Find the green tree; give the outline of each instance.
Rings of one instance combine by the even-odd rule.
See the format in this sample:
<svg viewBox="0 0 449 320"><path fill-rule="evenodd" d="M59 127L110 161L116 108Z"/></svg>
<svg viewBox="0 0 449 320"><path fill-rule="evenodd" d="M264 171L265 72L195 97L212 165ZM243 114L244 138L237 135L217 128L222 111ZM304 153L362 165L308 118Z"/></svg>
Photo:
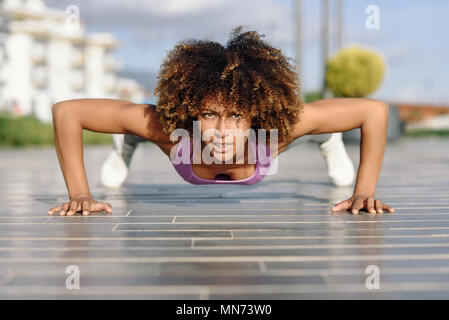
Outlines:
<svg viewBox="0 0 449 320"><path fill-rule="evenodd" d="M356 45L352 45L340 51L335 55L326 61L326 83L328 87L333 93L335 97L365 97L371 94L378 88L382 81L386 68L384 59L382 55L372 50Z"/></svg>

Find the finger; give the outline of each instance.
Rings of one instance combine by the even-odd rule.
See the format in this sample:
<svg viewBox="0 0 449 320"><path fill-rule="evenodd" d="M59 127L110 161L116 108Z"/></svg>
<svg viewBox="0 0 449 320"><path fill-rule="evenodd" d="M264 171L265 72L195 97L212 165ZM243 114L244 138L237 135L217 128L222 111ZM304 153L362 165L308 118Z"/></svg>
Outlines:
<svg viewBox="0 0 449 320"><path fill-rule="evenodd" d="M384 210L388 210L390 212L394 212L395 211L394 208L392 208L388 205L387 204L383 204L383 208Z"/></svg>
<svg viewBox="0 0 449 320"><path fill-rule="evenodd" d="M378 213L383 213L383 208L382 210L383 205L381 201L382 200L375 200L375 205Z"/></svg>
<svg viewBox="0 0 449 320"><path fill-rule="evenodd" d="M367 201L367 208L368 212L372 213L376 213L376 210L374 208L374 199L373 197L369 197Z"/></svg>
<svg viewBox="0 0 449 320"><path fill-rule="evenodd" d="M105 211L108 213L112 213L112 205L108 203L106 203L105 206Z"/></svg>
<svg viewBox="0 0 449 320"><path fill-rule="evenodd" d="M363 203L365 202L361 199L356 199L354 202L354 203L352 207L352 213L354 214L358 214L360 209L363 208Z"/></svg>
<svg viewBox="0 0 449 320"><path fill-rule="evenodd" d="M91 212L95 212L102 211L103 209L104 204L100 202L98 202L94 201L96 202L91 202L90 206Z"/></svg>
<svg viewBox="0 0 449 320"><path fill-rule="evenodd" d="M67 203L64 203L62 207L63 207L61 211L60 210L60 215L63 216L65 215L67 210L68 210L69 206L69 202L65 202Z"/></svg>
<svg viewBox="0 0 449 320"><path fill-rule="evenodd" d="M89 215L90 211L90 204L88 200L84 200L82 203L82 214L85 215Z"/></svg>
<svg viewBox="0 0 449 320"><path fill-rule="evenodd" d="M337 204L332 208L332 212L333 211L345 210L351 206L352 202L349 200L344 200Z"/></svg>
<svg viewBox="0 0 449 320"><path fill-rule="evenodd" d="M56 212L61 210L62 208L61 206L57 206L52 208L48 211L49 216L50 215L52 215Z"/></svg>
<svg viewBox="0 0 449 320"><path fill-rule="evenodd" d="M78 204L76 200L71 200L70 203L69 211L67 212L67 216L71 216L75 214L76 213Z"/></svg>

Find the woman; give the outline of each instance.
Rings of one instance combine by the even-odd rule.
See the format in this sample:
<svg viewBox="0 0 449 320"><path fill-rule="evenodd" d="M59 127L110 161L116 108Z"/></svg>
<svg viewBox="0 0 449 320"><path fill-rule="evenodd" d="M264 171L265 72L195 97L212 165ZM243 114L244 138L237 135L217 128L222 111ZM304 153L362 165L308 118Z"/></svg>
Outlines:
<svg viewBox="0 0 449 320"><path fill-rule="evenodd" d="M233 30L232 36L225 47L216 42L195 40L181 41L168 54L160 69L155 95L159 94L158 105L136 104L127 101L110 99L80 99L63 101L54 105L52 109L57 154L69 193L70 201L49 210L49 214L72 215L81 210L84 216L93 211L112 212L111 204L95 201L90 194L83 162L82 129L100 132L137 136L154 143L169 157L176 171L187 181L194 184L252 184L260 182L269 173L276 157L297 139L304 136L347 131L356 128L361 128L361 159L353 196L333 206L332 211L349 210L356 215L361 209L372 213L393 212L393 208L373 198L385 150L388 119L388 104L377 100L349 98L326 99L305 104L301 98L295 69L281 51L264 42L256 31L243 32L240 26ZM131 154L133 149L128 144L126 153ZM195 133L199 134L200 138L195 139ZM255 139L251 132L257 132ZM129 164L130 156L125 161Z"/></svg>

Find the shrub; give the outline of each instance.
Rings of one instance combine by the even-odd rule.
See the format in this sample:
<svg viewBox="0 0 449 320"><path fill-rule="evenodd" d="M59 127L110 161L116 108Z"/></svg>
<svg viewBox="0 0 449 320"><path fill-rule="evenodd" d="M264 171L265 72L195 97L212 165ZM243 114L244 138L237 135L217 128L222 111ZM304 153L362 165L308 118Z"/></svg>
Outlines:
<svg viewBox="0 0 449 320"><path fill-rule="evenodd" d="M365 97L374 92L379 86L383 78L386 69L384 59L382 55L371 50L356 45L352 45L340 51L334 56L328 59L326 63L326 82L328 87L333 93L335 97Z"/></svg>
<svg viewBox="0 0 449 320"><path fill-rule="evenodd" d="M2 112L0 115L0 146L10 146L17 147L35 145L54 145L53 124L44 123L34 116L26 116L16 117L9 113ZM112 144L112 136L109 134L99 133L86 130L83 130L83 141L84 145L107 144Z"/></svg>

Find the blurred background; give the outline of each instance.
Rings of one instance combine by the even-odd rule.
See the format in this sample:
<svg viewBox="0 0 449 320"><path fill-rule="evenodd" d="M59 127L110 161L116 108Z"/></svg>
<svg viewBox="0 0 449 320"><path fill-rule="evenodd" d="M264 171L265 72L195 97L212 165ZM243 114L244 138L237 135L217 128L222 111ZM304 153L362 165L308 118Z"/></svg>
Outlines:
<svg viewBox="0 0 449 320"><path fill-rule="evenodd" d="M52 145L53 141L51 106L58 101L81 98L117 98L139 103L157 103L153 93L159 68L166 54L178 41L189 38L216 40L225 45L232 28L241 24L266 35L265 39L295 61L304 99L308 101L329 97L368 97L383 100L390 104L389 140L405 135L414 136L435 135L449 137L449 45L446 34L449 29L449 2L442 0L425 1L411 0L382 1L344 0L130 0L2 0L0 4L0 146ZM112 144L111 136L99 133L84 132L84 144ZM358 130L344 133L344 140L358 140Z"/></svg>

